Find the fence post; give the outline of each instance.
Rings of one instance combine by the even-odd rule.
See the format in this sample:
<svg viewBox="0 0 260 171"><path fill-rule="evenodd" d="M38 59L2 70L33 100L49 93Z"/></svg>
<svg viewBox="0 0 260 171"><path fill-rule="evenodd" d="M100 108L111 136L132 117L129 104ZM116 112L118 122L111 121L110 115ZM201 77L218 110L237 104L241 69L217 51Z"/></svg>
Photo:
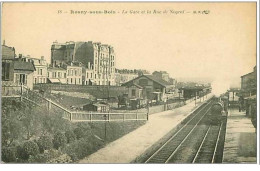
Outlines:
<svg viewBox="0 0 260 171"><path fill-rule="evenodd" d="M136 113L136 120L138 120L138 113Z"/></svg>
<svg viewBox="0 0 260 171"><path fill-rule="evenodd" d="M149 112L147 112L147 122L149 119Z"/></svg>
<svg viewBox="0 0 260 171"><path fill-rule="evenodd" d="M72 121L73 117L72 118L72 113L70 113L70 121Z"/></svg>
<svg viewBox="0 0 260 171"><path fill-rule="evenodd" d="M48 105L47 108L49 112L51 109L51 103L48 99L47 104Z"/></svg>
<svg viewBox="0 0 260 171"><path fill-rule="evenodd" d="M23 99L22 100L23 93L23 85L21 85L21 102Z"/></svg>
<svg viewBox="0 0 260 171"><path fill-rule="evenodd" d="M23 85L21 85L21 97L23 94Z"/></svg>
<svg viewBox="0 0 260 171"><path fill-rule="evenodd" d="M125 113L123 113L123 121L125 121Z"/></svg>
<svg viewBox="0 0 260 171"><path fill-rule="evenodd" d="M90 122L92 122L92 112L90 112Z"/></svg>

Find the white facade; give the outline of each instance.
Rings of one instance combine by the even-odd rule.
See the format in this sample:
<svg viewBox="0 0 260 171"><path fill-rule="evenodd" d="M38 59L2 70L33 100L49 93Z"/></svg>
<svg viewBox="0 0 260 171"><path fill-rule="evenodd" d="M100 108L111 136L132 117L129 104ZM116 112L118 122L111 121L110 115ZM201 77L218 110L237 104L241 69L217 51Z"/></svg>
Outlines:
<svg viewBox="0 0 260 171"><path fill-rule="evenodd" d="M48 72L47 77L49 78L50 82L55 81L55 84L57 79L60 83L65 84L66 84L67 72L65 69L61 68L48 68Z"/></svg>
<svg viewBox="0 0 260 171"><path fill-rule="evenodd" d="M83 70L82 72L83 68L80 66L67 66L67 78L66 83L69 84L81 85L83 84L82 82Z"/></svg>
<svg viewBox="0 0 260 171"><path fill-rule="evenodd" d="M36 58L32 58L29 56L25 57L24 58L29 62L33 62L34 65L36 70L34 71L33 76L33 84L43 83L47 83L47 63L43 56L42 55L41 59Z"/></svg>

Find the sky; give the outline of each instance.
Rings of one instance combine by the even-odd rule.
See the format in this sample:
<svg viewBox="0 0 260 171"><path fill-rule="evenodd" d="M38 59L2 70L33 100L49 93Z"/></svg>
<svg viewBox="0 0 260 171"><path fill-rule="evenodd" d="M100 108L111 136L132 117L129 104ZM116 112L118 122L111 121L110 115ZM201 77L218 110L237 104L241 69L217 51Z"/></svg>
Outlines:
<svg viewBox="0 0 260 171"><path fill-rule="evenodd" d="M17 54L29 55L38 58L43 55L50 62L51 48L52 43L56 40L62 43L69 41L90 41L99 42L112 45L116 53L116 68L139 69L146 69L150 71L161 70L167 71L171 77L182 79L185 78L209 78L214 82L222 82L225 87L233 84L239 86L240 76L253 71L253 68L256 64L256 3L6 3L3 5L2 22L2 40L4 39L7 46L15 47ZM70 14L71 10L76 11L98 11L111 10L116 14ZM193 11L203 11L208 10L210 14L193 14ZM147 14L147 10L154 11L162 11L161 14ZM145 14L131 14L130 11L145 11ZM169 10L176 11L185 11L184 14L169 13ZM62 14L58 14L58 10L62 10ZM128 12L126 15L123 10ZM163 11L167 11L166 15Z"/></svg>

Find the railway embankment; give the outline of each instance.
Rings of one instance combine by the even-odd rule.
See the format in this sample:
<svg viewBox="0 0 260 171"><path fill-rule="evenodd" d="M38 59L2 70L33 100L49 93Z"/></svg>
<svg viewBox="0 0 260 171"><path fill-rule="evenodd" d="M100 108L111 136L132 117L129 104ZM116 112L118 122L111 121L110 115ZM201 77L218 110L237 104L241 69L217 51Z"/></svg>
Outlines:
<svg viewBox="0 0 260 171"><path fill-rule="evenodd" d="M257 138L256 134L255 129L250 119L246 116L245 112L239 112L238 109L230 109L229 112L227 119L226 133L225 138L224 150L223 154L223 158L222 162L225 163L256 163L257 145Z"/></svg>
<svg viewBox="0 0 260 171"><path fill-rule="evenodd" d="M158 113L149 117L149 121L144 125L126 135L119 139L113 142L82 160L79 161L79 163L128 163L132 162L149 149L156 143L171 131L177 127L198 108L205 102L213 96L211 95L207 95L207 99L199 103L195 107L195 102L193 101L189 103L182 107L171 110Z"/></svg>

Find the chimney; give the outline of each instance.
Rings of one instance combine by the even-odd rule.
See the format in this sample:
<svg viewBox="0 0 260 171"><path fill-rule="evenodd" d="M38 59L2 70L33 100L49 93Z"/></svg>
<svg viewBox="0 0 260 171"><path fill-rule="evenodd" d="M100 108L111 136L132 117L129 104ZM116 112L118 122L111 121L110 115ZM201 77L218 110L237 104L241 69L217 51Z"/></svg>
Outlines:
<svg viewBox="0 0 260 171"><path fill-rule="evenodd" d="M3 40L3 45L5 45L5 40Z"/></svg>
<svg viewBox="0 0 260 171"><path fill-rule="evenodd" d="M22 58L22 54L19 54L19 59L21 59Z"/></svg>
<svg viewBox="0 0 260 171"><path fill-rule="evenodd" d="M44 60L44 56L41 56L41 60Z"/></svg>
<svg viewBox="0 0 260 171"><path fill-rule="evenodd" d="M90 62L88 62L88 69L92 69L90 67Z"/></svg>

